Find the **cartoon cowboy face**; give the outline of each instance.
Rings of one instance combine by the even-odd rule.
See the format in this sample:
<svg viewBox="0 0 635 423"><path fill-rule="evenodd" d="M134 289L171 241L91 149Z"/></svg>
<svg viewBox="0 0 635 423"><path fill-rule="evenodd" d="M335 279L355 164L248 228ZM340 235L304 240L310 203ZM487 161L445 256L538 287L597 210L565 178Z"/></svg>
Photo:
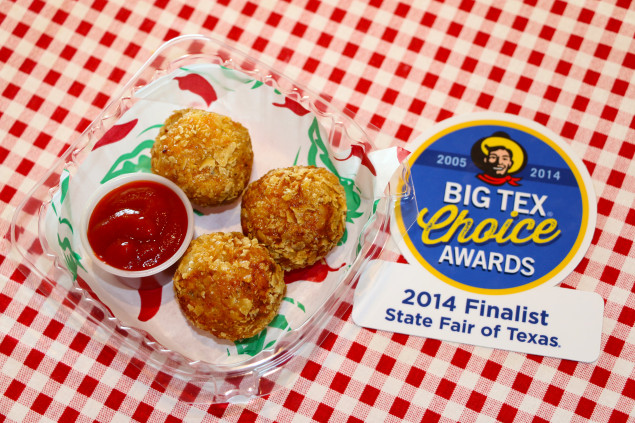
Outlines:
<svg viewBox="0 0 635 423"><path fill-rule="evenodd" d="M513 164L512 155L511 151L502 147L493 147L488 151L488 155L483 160L484 164L483 168L484 172L493 176L501 177L507 174L508 171Z"/></svg>
<svg viewBox="0 0 635 423"><path fill-rule="evenodd" d="M502 132L495 132L495 133L480 139L473 144L471 150L471 157L474 164L483 172L475 176L487 184L498 186L506 184L514 186L520 186L519 182L522 178L521 177L513 176L523 169L527 162L527 155L523 147L506 133Z"/></svg>

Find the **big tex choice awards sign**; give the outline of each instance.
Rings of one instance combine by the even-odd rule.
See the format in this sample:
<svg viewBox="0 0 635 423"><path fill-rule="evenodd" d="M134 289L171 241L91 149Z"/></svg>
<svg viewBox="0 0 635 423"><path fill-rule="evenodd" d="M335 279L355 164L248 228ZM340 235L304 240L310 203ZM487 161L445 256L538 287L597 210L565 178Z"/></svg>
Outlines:
<svg viewBox="0 0 635 423"><path fill-rule="evenodd" d="M595 293L556 287L577 267L591 242L596 220L596 204L590 178L586 169L558 136L535 122L504 114L479 113L445 120L416 139L408 162L415 195L397 199L392 218L391 236L408 263L374 262L368 266L356 290L353 318L362 326L470 344L583 361L595 361L599 355L604 300Z"/></svg>

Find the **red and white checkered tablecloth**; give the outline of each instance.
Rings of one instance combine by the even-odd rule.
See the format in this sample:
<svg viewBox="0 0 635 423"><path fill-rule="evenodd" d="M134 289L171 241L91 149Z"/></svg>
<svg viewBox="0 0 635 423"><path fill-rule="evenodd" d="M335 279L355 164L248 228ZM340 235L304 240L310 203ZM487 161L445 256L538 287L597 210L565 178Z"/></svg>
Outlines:
<svg viewBox="0 0 635 423"><path fill-rule="evenodd" d="M6 0L0 2L0 231L0 422L219 421L303 422L308 421L542 422L561 421L635 422L635 40L635 7L629 0L587 1L497 0L485 2L462 1L334 0L268 1L230 0L181 2L173 0L108 1ZM600 358L594 363L583 363L483 348L360 328L352 322L349 308L331 322L321 345L311 353L305 366L289 374L271 394L241 404L192 404L168 393L162 384L144 377L143 365L111 343L110 335L73 308L36 290L41 281L10 254L9 226L15 210L31 190L130 77L163 42L182 34L207 34L240 49L354 113L359 122L371 124L402 146L434 123L454 115L486 110L516 114L543 124L567 141L589 170L598 199L598 219L592 244L581 263L562 285L569 288L599 293L605 302Z"/></svg>

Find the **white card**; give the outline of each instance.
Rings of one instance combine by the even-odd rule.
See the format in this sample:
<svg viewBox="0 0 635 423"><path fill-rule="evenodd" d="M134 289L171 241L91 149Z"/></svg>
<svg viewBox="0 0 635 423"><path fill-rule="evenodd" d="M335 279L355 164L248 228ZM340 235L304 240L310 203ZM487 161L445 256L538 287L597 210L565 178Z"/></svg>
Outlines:
<svg viewBox="0 0 635 423"><path fill-rule="evenodd" d="M354 322L358 325L387 331L519 352L593 363L599 357L603 315L603 300L599 294L556 287L547 287L510 295L485 295L463 291L438 281L416 265L383 262L375 260L364 269L356 289L352 315Z"/></svg>

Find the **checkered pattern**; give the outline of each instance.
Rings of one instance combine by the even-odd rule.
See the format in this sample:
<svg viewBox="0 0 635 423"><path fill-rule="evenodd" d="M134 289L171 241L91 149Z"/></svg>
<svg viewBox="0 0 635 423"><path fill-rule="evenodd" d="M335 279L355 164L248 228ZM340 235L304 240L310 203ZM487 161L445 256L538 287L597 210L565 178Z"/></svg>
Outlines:
<svg viewBox="0 0 635 423"><path fill-rule="evenodd" d="M435 122L451 116L478 110L508 112L535 120L561 135L582 159L591 174L598 199L598 223L591 246L581 264L562 284L568 288L597 292L606 300L601 355L596 363L588 364L479 348L355 327L345 306L325 330L321 346L307 356L307 365L277 378L274 393L246 404L193 405L173 394L170 375L148 373L141 362L111 344L110 336L74 309L36 291L41 281L33 274L24 275L9 250L9 236L0 240L0 421L217 421L453 421L576 421L627 422L635 417L635 169L635 12L630 0L590 1L448 1L346 0L265 1L225 0L206 2L96 0L85 2L26 0L0 2L0 229L6 235L15 209L77 135L92 121L122 85L162 42L187 32L210 34L243 50L355 114L359 120L377 126L383 137L377 142L402 145Z"/></svg>

